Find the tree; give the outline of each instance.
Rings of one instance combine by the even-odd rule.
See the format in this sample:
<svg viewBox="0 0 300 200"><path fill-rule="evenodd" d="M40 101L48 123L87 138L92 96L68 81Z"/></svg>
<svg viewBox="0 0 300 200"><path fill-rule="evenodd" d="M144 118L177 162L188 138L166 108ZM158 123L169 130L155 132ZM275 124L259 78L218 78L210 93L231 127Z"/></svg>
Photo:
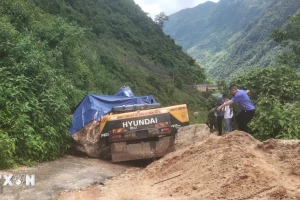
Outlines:
<svg viewBox="0 0 300 200"><path fill-rule="evenodd" d="M161 14L156 15L154 20L157 25L162 28L163 28L164 24L164 22L169 20L169 17L163 12L159 13Z"/></svg>
<svg viewBox="0 0 300 200"><path fill-rule="evenodd" d="M281 64L287 65L299 69L300 63L300 36L299 38L300 32L300 13L299 11L296 15L289 17L289 20L287 25L282 29L275 29L271 36L275 41L281 43L285 48L286 46L286 51L279 57L278 62Z"/></svg>

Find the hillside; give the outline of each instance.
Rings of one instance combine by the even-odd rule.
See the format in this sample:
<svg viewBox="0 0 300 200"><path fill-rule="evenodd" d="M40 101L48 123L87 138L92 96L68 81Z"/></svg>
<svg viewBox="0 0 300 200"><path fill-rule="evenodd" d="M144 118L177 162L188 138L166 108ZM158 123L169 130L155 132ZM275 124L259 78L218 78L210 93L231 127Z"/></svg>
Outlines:
<svg viewBox="0 0 300 200"><path fill-rule="evenodd" d="M182 52L181 47L175 45L174 41L165 35L161 29L131 0L54 0L50 1L36 0L2 0L0 4L0 81L0 89L1 93L0 104L0 148L1 152L0 167L12 166L16 163L23 163L55 159L69 147L70 136L68 132L72 112L87 93L108 94L113 94L123 85L129 85L136 95L142 95L153 94L162 105L187 103L192 110L202 106L206 102L196 91L192 84L206 82L206 76L203 69L199 67L191 57Z"/></svg>
<svg viewBox="0 0 300 200"><path fill-rule="evenodd" d="M296 13L300 6L300 1L294 0L287 1L269 0L222 0L217 3L207 2L191 9L186 9L174 14L169 17L169 21L165 25L164 32L174 38L177 44L181 45L185 51L199 62L215 80L226 78L237 73L243 73L252 69L272 65L275 63L276 58L282 50L270 37L274 29L281 27L286 23L288 16Z"/></svg>
<svg viewBox="0 0 300 200"><path fill-rule="evenodd" d="M82 1L76 0L56 1L46 2L38 0L34 0L36 5L48 13L61 17L71 22L76 22L80 27L86 29L83 40L86 47L88 43L91 55L81 56L81 59L94 63L85 64L85 73L92 68L97 72L103 74L101 70L105 70L112 78L108 84L103 81L95 87L98 78L93 80L93 78L101 74L87 74L92 89L100 91L106 94L112 94L123 84L131 86L133 90L138 94L153 94L163 103L178 103L178 92L175 99L173 93L182 91L186 85L191 85L195 83L202 83L206 81L206 77L201 68L197 65L193 59L182 52L179 46L175 45L173 40L163 34L160 28L154 24L152 20L131 0L115 0L111 1L105 0L96 1L88 0ZM99 70L99 65L103 65L104 69ZM95 61L94 57L98 57Z"/></svg>

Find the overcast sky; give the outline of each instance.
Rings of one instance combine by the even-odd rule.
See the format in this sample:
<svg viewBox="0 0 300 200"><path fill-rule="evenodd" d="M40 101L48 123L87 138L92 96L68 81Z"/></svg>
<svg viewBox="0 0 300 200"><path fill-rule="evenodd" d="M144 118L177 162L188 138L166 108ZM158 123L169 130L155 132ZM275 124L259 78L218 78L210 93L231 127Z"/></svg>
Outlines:
<svg viewBox="0 0 300 200"><path fill-rule="evenodd" d="M162 12L164 12L167 14L165 15L170 15L176 12L186 8L191 8L196 6L201 3L208 1L209 0L134 0L136 4L137 4L142 8L144 12L148 13L153 19L154 17L154 16ZM211 0L209 1L217 2L220 0Z"/></svg>

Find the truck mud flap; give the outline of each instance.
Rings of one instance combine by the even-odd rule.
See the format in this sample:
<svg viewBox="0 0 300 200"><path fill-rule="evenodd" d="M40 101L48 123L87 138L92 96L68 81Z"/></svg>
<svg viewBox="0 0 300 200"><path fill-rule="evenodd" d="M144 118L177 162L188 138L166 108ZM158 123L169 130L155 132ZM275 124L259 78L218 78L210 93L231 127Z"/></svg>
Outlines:
<svg viewBox="0 0 300 200"><path fill-rule="evenodd" d="M158 141L137 142L137 143L130 144L126 144L126 142L122 142L116 143L111 144L111 151L112 161L115 162L126 161L130 160L145 159L150 158L161 157L165 155L170 152L174 151L175 149L174 145L175 141L175 136L165 136L167 137L162 137L158 139Z"/></svg>

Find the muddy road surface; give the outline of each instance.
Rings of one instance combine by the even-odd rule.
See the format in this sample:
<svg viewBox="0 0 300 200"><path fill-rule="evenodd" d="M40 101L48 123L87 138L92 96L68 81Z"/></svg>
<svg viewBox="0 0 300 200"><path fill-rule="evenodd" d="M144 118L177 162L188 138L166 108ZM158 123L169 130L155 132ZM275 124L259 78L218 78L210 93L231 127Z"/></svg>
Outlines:
<svg viewBox="0 0 300 200"><path fill-rule="evenodd" d="M237 131L221 136L222 137L210 133L206 125L199 124L181 128L178 132L176 142L176 151L168 154L162 158L149 165L144 169L131 168L122 174L106 181L104 185L99 185L88 187L76 192L63 192L58 198L58 200L300 200L300 140L283 140L271 139L263 142L258 140L246 133Z"/></svg>
<svg viewBox="0 0 300 200"><path fill-rule="evenodd" d="M46 200L55 199L58 194L67 191L74 191L93 185L101 185L105 180L121 174L133 166L136 167L140 167L143 165L139 163L130 163L114 164L110 162L97 159L79 157L69 156L65 156L54 161L42 163L34 167L23 167L11 170L0 170L0 174L5 175L9 174L30 175L35 174L35 186L27 187L23 186L12 186L0 188L0 200Z"/></svg>

